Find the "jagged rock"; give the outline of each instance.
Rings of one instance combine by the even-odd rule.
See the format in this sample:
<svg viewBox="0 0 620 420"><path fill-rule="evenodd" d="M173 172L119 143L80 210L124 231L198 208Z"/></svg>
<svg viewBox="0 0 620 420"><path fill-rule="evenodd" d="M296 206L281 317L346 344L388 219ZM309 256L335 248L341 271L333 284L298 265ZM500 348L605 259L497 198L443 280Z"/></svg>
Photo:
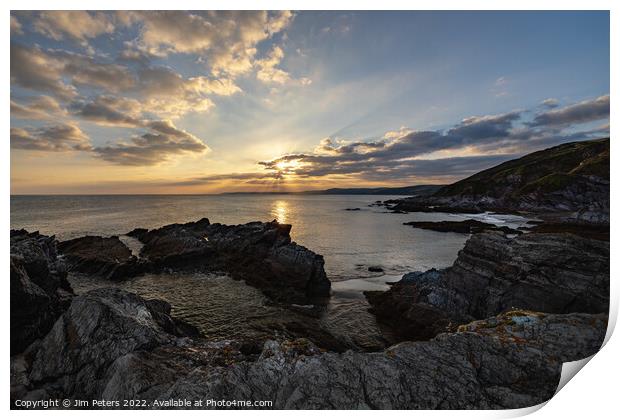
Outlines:
<svg viewBox="0 0 620 420"><path fill-rule="evenodd" d="M260 289L268 296L277 300L298 303L303 303L310 299L329 296L330 283L325 274L323 257L291 241L290 235L291 225L281 224L275 221L267 223L257 222L231 226L219 224L210 224L207 218L196 222L168 225L156 230L129 232L144 243L140 256L157 269L172 268L195 268L216 271L225 271Z"/></svg>
<svg viewBox="0 0 620 420"><path fill-rule="evenodd" d="M171 224L158 229L149 230L135 229L127 234L140 240L144 245L140 253L141 257L149 261L157 267L166 268L184 267L194 264L204 264L212 252L212 248L206 238L205 228L211 224L208 219L204 218L198 221L185 224Z"/></svg>
<svg viewBox="0 0 620 420"><path fill-rule="evenodd" d="M22 351L35 340L44 336L64 309L69 305L73 292L66 278L66 269L62 262L57 258L56 243L55 238L39 234L38 232L29 233L24 230L12 230L10 241L11 246L10 265L10 322L11 338L10 351L12 355Z"/></svg>
<svg viewBox="0 0 620 420"><path fill-rule="evenodd" d="M331 285L325 273L323 257L302 246L291 241L290 235L291 225L279 224L276 220L268 223L254 222L242 225L230 226L216 224L210 225L207 231L209 242L213 244L218 254L218 264L222 269L242 278L249 284L257 287L273 299L297 303L304 303L309 299L329 297Z"/></svg>
<svg viewBox="0 0 620 420"><path fill-rule="evenodd" d="M321 351L312 342L303 339L281 342L267 341L260 353L243 351L240 343L207 341L202 339L178 338L165 332L153 316L147 302L133 294L112 289L100 289L77 298L34 353L32 365L24 365L24 359L12 359L12 398L33 398L43 395L51 397L116 400L143 399L153 408L153 403L179 399L204 400L203 408L216 408L208 402L215 400L268 400L273 402L272 408L312 408L327 409L378 408L409 409L520 408L541 403L552 396L559 380L562 363L590 356L600 348L606 331L606 316L582 314L554 315L530 312L512 312L460 327L456 333L442 334L427 342L405 342L378 353L358 353L350 351L342 354Z"/></svg>
<svg viewBox="0 0 620 420"><path fill-rule="evenodd" d="M510 228L506 226L498 226L472 219L469 219L461 221L449 221L431 222L425 221L417 222L415 221L402 223L416 228L432 230L442 232L451 232L469 234L480 233L487 230L500 231L506 234L522 234L520 230Z"/></svg>
<svg viewBox="0 0 620 420"><path fill-rule="evenodd" d="M132 255L128 247L116 237L106 238L88 236L60 243L60 249L70 264L70 269L114 279L119 279L144 273L171 270L224 271L260 289L272 299L289 303L305 303L312 299L329 297L331 285L325 274L323 257L291 241L290 235L291 225L280 224L276 221L267 223L257 222L231 226L219 224L211 224L208 219L182 224L173 224L151 230L137 228L126 234L140 241L143 245L138 259Z"/></svg>
<svg viewBox="0 0 620 420"><path fill-rule="evenodd" d="M572 312L599 313L607 312L609 303L609 243L580 237L570 234L525 234L512 239L495 232L472 235L452 266L442 271L433 270L423 273L417 272L406 275L387 292L369 292L365 293L378 318L401 334L402 339L425 339L456 323L485 318L512 308L519 308L554 313L568 313Z"/></svg>
<svg viewBox="0 0 620 420"><path fill-rule="evenodd" d="M95 396L104 378L99 375L113 362L120 357L134 351L154 349L159 346L176 343L178 334L183 335L187 330L186 325L179 325L176 320L169 315L169 306L161 301L147 301L132 293L115 289L97 289L75 298L66 312L60 317L46 337L32 350L33 358L29 379L32 383L50 383L50 389L59 390L67 395Z"/></svg>
<svg viewBox="0 0 620 420"><path fill-rule="evenodd" d="M76 271L87 274L100 276L110 279L118 279L143 273L145 269L138 262L136 257L132 255L131 250L116 236L109 237L91 236L85 236L58 243L58 251L64 256L70 271Z"/></svg>

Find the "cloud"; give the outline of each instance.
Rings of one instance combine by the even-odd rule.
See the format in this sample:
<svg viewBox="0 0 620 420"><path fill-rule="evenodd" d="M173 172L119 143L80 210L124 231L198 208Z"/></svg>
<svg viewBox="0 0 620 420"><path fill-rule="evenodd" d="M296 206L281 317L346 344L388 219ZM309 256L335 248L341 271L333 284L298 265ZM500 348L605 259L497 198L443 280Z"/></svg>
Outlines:
<svg viewBox="0 0 620 420"><path fill-rule="evenodd" d="M138 100L126 98L102 95L89 102L79 102L73 103L71 107L75 115L103 126L130 127L140 127L144 125L141 119L142 105Z"/></svg>
<svg viewBox="0 0 620 420"><path fill-rule="evenodd" d="M50 52L50 57L60 64L62 74L70 77L74 84L91 86L101 88L109 92L116 92L129 90L135 86L136 80L130 69L124 66L114 63L108 63L102 62L90 56L61 50Z"/></svg>
<svg viewBox="0 0 620 420"><path fill-rule="evenodd" d="M213 11L192 13L179 11L127 11L118 13L119 21L126 25L138 25L140 30L136 48L157 55L173 53L198 54L204 58L205 63L215 76L225 75L234 76L247 73L253 68L257 44L286 29L294 17L290 11L269 12L265 11Z"/></svg>
<svg viewBox="0 0 620 420"><path fill-rule="evenodd" d="M59 41L66 37L81 41L85 41L89 38L93 38L104 33L112 33L114 30L114 26L108 15L102 12L93 13L85 11L44 11L39 14L38 18L34 20L33 26L36 31L55 40Z"/></svg>
<svg viewBox="0 0 620 420"><path fill-rule="evenodd" d="M17 17L11 15L10 20L10 30L11 34L23 34L22 26Z"/></svg>
<svg viewBox="0 0 620 420"><path fill-rule="evenodd" d="M448 131L448 135L455 136L459 138L478 140L490 138L503 137L508 136L509 131L512 127L514 122L520 118L521 113L518 111L498 115L478 117L470 117L465 119L455 127Z"/></svg>
<svg viewBox="0 0 620 420"><path fill-rule="evenodd" d="M61 124L39 128L33 128L29 127L23 128L11 128L10 132L11 148L16 149L33 150L53 152L76 151L90 151L91 147L88 136L74 123Z"/></svg>
<svg viewBox="0 0 620 420"><path fill-rule="evenodd" d="M151 166L166 162L175 156L190 154L198 154L207 152L209 148L204 142L186 131L176 128L171 121L157 121L146 124L150 131L140 135L134 135L127 141L119 141L108 146L96 147L92 150L98 157L112 163L128 166Z"/></svg>
<svg viewBox="0 0 620 420"><path fill-rule="evenodd" d="M547 98L541 102L541 105L548 108L556 108L559 106L559 102L557 99L553 98Z"/></svg>
<svg viewBox="0 0 620 420"><path fill-rule="evenodd" d="M12 43L10 54L10 64L11 82L19 85L25 88L50 93L62 99L66 99L71 98L77 95L76 89L72 86L65 83L62 79L63 64L59 62L46 54L39 47L26 47Z"/></svg>
<svg viewBox="0 0 620 420"><path fill-rule="evenodd" d="M610 95L605 95L597 98L580 102L575 104L541 113L539 113L529 125L533 127L550 126L561 126L584 123L600 120L609 117L610 107Z"/></svg>
<svg viewBox="0 0 620 420"><path fill-rule="evenodd" d="M509 94L508 89L509 81L507 77L503 76L497 78L494 83L493 86L492 91L496 97L501 97L508 96Z"/></svg>
<svg viewBox="0 0 620 420"><path fill-rule="evenodd" d="M211 96L229 96L242 91L231 79L200 76L186 78L166 67L155 67L143 66L135 73L128 67L115 63L103 62L96 58L85 55L62 50L52 50L44 51L38 47L25 47L14 43L11 48L11 82L26 88L51 94L64 101L78 97L78 91L74 85L98 88L107 93L128 92L141 98L142 112L149 112L162 118L177 118L189 112L206 112L214 106ZM68 78L72 84L65 83Z"/></svg>
<svg viewBox="0 0 620 420"><path fill-rule="evenodd" d="M266 58L257 61L257 65L259 69L257 72L257 79L266 83L271 83L284 84L290 80L290 75L286 72L276 67L280 62L284 56L283 50L278 46L275 46Z"/></svg>
<svg viewBox="0 0 620 420"><path fill-rule="evenodd" d="M135 85L136 81L130 70L123 66L112 63L103 63L92 57L62 50L43 51L40 47L27 47L15 43L11 45L11 82L29 89L50 93L63 100L67 100L77 96L77 89L72 85L66 83L64 79L69 77L74 84L91 86L101 88L113 92L130 89Z"/></svg>
<svg viewBox="0 0 620 420"><path fill-rule="evenodd" d="M189 186L204 185L221 181L243 181L250 182L260 180L275 182L284 179L284 175L278 172L274 173L260 172L248 172L246 173L239 173L219 174L199 177L173 182L165 184L171 186Z"/></svg>
<svg viewBox="0 0 620 420"><path fill-rule="evenodd" d="M12 118L36 120L48 120L53 118L66 116L67 112L64 108L62 108L58 101L52 97L48 96L40 96L29 100L29 103L19 103L13 100L11 102L10 114Z"/></svg>
<svg viewBox="0 0 620 420"><path fill-rule="evenodd" d="M165 67L145 67L140 70L138 74L139 81L138 92L144 98L143 105L146 110L163 117L175 118L190 112L206 112L214 106L211 96L229 96L242 91L232 80L226 78L218 79L212 79L202 76L186 78Z"/></svg>

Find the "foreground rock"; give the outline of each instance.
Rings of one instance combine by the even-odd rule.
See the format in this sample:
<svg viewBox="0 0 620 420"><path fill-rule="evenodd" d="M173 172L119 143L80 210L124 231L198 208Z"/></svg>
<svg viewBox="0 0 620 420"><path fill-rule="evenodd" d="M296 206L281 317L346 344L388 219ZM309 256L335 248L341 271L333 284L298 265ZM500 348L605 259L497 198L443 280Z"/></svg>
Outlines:
<svg viewBox="0 0 620 420"><path fill-rule="evenodd" d="M411 409L516 408L534 405L549 399L555 391L560 375L562 362L580 359L591 355L599 349L605 334L606 320L605 316L583 314L551 315L528 312L513 312L463 326L455 333L441 335L429 342L403 343L379 353L337 353L323 352L307 340L267 342L261 350L230 342L210 342L197 338L179 337L162 325L152 307L137 295L113 289L99 289L76 298L48 335L24 357L12 358L11 399L73 398L115 401L143 399L153 408L172 399L204 400L203 408L215 408L209 401L217 400L272 401L272 408L330 408L334 409L375 408Z"/></svg>
<svg viewBox="0 0 620 420"><path fill-rule="evenodd" d="M57 258L56 241L53 237L42 235L37 232L29 233L24 230L12 230L10 234L10 332L10 351L12 355L22 351L35 340L44 336L50 329L57 318L68 307L73 293L67 279L67 274L64 264Z"/></svg>
<svg viewBox="0 0 620 420"><path fill-rule="evenodd" d="M404 339L428 339L461 323L488 317L512 308L517 308L554 313L582 312L587 313L607 313L609 305L609 243L580 237L570 234L546 234L528 233L512 239L501 234L489 232L471 236L452 267L439 271L435 270L407 274L387 292L365 292L367 298L379 320L392 327Z"/></svg>
<svg viewBox="0 0 620 420"><path fill-rule="evenodd" d="M402 223L405 225L409 225L415 228L432 230L440 232L451 232L469 234L479 233L490 230L493 231L499 231L508 234L522 234L520 230L510 228L506 226L499 226L472 219L467 219L462 221L443 221L435 222L423 221L417 222L415 221Z"/></svg>

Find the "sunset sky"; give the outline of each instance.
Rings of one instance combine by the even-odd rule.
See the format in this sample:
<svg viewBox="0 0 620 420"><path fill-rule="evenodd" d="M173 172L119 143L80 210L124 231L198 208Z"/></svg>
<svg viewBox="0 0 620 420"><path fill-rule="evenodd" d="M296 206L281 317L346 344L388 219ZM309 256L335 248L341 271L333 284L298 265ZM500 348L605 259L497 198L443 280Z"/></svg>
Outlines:
<svg viewBox="0 0 620 420"><path fill-rule="evenodd" d="M394 186L451 182L506 160L559 143L609 135L609 12L66 12L12 12L11 17L11 190L12 194L216 193L230 191L296 191L335 187Z"/></svg>

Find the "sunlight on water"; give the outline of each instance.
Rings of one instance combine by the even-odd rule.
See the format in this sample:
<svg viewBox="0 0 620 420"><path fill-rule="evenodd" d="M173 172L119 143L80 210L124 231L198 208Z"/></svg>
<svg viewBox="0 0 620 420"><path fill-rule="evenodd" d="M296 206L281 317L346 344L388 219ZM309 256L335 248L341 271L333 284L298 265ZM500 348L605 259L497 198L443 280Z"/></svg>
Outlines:
<svg viewBox="0 0 620 420"><path fill-rule="evenodd" d="M288 201L282 200L274 201L271 213L274 219L276 219L280 223L288 223L289 204Z"/></svg>

